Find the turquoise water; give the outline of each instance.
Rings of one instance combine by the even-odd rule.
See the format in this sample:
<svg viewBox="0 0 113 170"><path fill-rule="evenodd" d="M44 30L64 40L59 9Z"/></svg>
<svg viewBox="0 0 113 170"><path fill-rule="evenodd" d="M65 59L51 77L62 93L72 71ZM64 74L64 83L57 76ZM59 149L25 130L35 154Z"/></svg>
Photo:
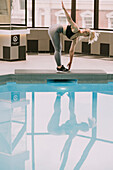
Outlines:
<svg viewBox="0 0 113 170"><path fill-rule="evenodd" d="M16 84L15 82L9 83L0 86L0 170L80 170L113 170L113 83L103 84L79 84L75 81L66 82L48 81L48 84Z"/></svg>

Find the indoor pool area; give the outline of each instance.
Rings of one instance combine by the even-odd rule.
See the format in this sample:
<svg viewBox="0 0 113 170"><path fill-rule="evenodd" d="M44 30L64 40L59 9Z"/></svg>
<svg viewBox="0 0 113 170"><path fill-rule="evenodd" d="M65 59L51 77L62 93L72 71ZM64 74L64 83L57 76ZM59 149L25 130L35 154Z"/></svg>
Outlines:
<svg viewBox="0 0 113 170"><path fill-rule="evenodd" d="M0 0L0 170L113 170L113 0L38 0Z"/></svg>
<svg viewBox="0 0 113 170"><path fill-rule="evenodd" d="M57 73L51 66L52 64L55 68L53 57L48 70L40 70L39 65L37 69L32 68L28 69L27 65L34 56L38 58L31 62L34 66L38 59L43 66L42 58L49 57L48 55L42 56L43 55L33 56L29 56L27 61L24 61L24 69L21 61L14 63L12 68L11 65L13 63L5 62L4 67L0 69L4 70L4 74L0 76L0 152L0 169L5 170L9 169L14 170L58 170L105 170L107 169L112 170L113 164L112 158L113 156L113 135L112 131L113 127L113 84L112 73L109 73L107 69L107 63L105 68L103 65L105 61L100 59L93 58L92 60L86 57L74 58L74 62L79 63L86 63L90 62L90 67L86 69L73 69L68 73ZM97 69L97 62L101 62L101 66L103 66L103 70ZM95 69L91 69L91 63L95 64ZM11 71L10 74L7 73L9 66ZM68 59L64 56L63 58L63 62ZM4 66L0 62L0 67ZM49 66L47 62L45 67ZM108 61L108 63L112 63L112 61Z"/></svg>

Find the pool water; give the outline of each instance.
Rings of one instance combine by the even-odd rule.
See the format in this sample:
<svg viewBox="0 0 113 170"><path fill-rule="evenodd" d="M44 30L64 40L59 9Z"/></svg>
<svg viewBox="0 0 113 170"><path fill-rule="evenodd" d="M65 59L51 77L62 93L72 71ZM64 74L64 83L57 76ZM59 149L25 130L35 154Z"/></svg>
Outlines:
<svg viewBox="0 0 113 170"><path fill-rule="evenodd" d="M5 84L0 86L0 170L80 170L113 170L113 83L101 84L79 84L75 81L65 82L60 82L48 81L48 84L17 84L14 82Z"/></svg>

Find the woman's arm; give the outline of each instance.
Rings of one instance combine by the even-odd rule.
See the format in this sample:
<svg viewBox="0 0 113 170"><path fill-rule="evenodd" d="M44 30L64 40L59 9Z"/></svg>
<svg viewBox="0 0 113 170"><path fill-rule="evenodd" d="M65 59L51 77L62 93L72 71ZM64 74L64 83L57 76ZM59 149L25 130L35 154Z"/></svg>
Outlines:
<svg viewBox="0 0 113 170"><path fill-rule="evenodd" d="M62 7L65 13L66 17L68 21L72 27L73 28L78 28L78 25L74 22L69 14L65 8L64 5L63 1L62 0Z"/></svg>
<svg viewBox="0 0 113 170"><path fill-rule="evenodd" d="M78 39L74 39L71 44L71 46L69 52L70 56L70 60L67 66L68 66L69 71L70 70L73 58L74 54L75 47L77 40Z"/></svg>

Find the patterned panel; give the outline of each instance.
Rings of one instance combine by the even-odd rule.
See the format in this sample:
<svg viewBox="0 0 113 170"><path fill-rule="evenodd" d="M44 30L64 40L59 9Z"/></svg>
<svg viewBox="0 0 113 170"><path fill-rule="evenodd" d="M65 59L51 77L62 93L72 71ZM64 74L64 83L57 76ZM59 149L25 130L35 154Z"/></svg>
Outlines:
<svg viewBox="0 0 113 170"><path fill-rule="evenodd" d="M10 60L10 47L7 47L3 46L3 59L6 60Z"/></svg>

